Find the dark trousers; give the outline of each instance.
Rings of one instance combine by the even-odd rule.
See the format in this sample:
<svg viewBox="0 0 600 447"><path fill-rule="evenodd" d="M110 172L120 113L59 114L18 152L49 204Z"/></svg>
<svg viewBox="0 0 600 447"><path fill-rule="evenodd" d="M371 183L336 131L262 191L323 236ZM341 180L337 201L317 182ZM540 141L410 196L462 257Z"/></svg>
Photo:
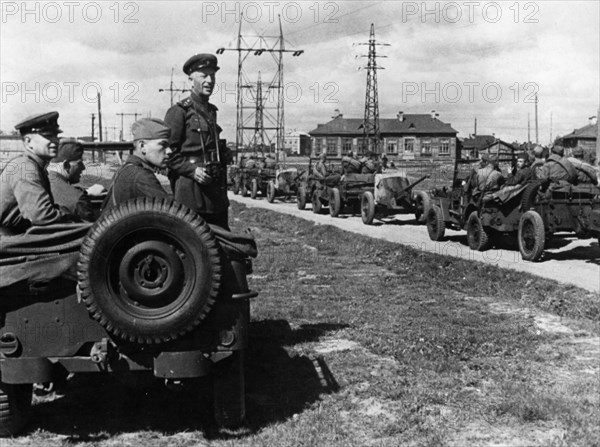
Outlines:
<svg viewBox="0 0 600 447"><path fill-rule="evenodd" d="M225 229L229 230L228 219L228 210L229 204L226 187L218 185L200 185L195 180L185 177L179 177L172 183L173 189L174 200L188 207L200 215L207 223L217 225Z"/></svg>

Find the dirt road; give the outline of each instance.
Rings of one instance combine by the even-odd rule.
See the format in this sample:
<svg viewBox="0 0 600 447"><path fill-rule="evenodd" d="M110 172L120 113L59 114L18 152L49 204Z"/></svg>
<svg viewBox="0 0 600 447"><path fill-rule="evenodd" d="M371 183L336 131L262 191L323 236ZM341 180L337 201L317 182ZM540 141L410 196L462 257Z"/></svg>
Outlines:
<svg viewBox="0 0 600 447"><path fill-rule="evenodd" d="M465 233L446 229L445 241L435 242L430 240L425 225L416 225L413 215L401 215L385 219L386 223L377 220L373 226L364 225L360 217L343 215L339 218L332 218L328 214L318 215L312 213L308 203L305 211L298 210L295 203L287 203L277 200L271 204L265 199L256 199L246 198L230 193L229 198L251 207L259 207L299 217L319 224L332 225L344 230L410 246L424 251L487 263L552 279L568 284L572 284L587 290L600 293L600 248L596 239L578 240L573 237L556 238L547 249L541 262L534 263L523 260L517 248L511 249L494 249L483 252L471 251L467 245Z"/></svg>

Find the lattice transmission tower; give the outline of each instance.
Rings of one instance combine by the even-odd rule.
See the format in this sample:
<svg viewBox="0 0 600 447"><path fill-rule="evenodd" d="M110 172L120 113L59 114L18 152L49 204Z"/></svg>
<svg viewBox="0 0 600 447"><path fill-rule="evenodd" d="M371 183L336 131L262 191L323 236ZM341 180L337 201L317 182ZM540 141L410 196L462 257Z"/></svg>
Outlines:
<svg viewBox="0 0 600 447"><path fill-rule="evenodd" d="M284 53L290 53L294 56L299 56L305 51L301 50L286 50L280 15L279 18L279 35L275 36L262 35L242 35L243 16L241 14L236 48L217 48L217 54L221 54L227 51L238 51L238 72L236 89L237 99L236 144L236 158L239 151L249 149L257 151L262 143L261 152L268 146L270 153L274 144L276 157L279 151L283 149L285 125L284 114L284 72L283 57ZM275 71L271 81L266 83L259 82L251 82L249 71L246 67L248 55L261 56L265 52L272 56L275 67ZM267 103L276 103L268 107Z"/></svg>
<svg viewBox="0 0 600 447"><path fill-rule="evenodd" d="M381 137L379 121L378 89L377 82L377 70L385 68L377 65L377 57L387 57L376 53L376 46L390 46L390 44L376 42L375 37L374 24L371 24L369 41L366 43L358 43L358 45L369 45L369 54L360 56L368 58L367 66L361 68L367 69L367 77L364 114L363 129L363 135L361 147L361 152L364 153L368 151L372 151L376 153L381 153Z"/></svg>

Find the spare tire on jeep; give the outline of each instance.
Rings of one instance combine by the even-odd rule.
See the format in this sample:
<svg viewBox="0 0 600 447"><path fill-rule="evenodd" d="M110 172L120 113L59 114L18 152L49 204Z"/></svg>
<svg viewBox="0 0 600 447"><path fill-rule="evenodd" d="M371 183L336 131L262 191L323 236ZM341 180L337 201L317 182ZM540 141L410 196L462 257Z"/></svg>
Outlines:
<svg viewBox="0 0 600 447"><path fill-rule="evenodd" d="M119 206L100 218L92 228L83 243L78 264L78 287L81 299L92 317L110 333L124 340L140 343L160 343L172 340L193 330L207 315L218 295L221 281L221 251L208 225L203 219L186 207L173 201L163 199L139 198Z"/></svg>

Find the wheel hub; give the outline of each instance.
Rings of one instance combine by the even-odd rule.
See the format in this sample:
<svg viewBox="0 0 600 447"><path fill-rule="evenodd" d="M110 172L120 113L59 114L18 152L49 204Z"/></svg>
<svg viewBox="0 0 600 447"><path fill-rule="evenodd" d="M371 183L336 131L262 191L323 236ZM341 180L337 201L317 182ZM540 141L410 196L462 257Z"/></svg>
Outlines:
<svg viewBox="0 0 600 447"><path fill-rule="evenodd" d="M178 296L183 284L184 269L181 257L173 246L161 241L145 241L130 248L124 255L119 267L119 278L121 286L130 299L141 306L154 307L159 306L174 300Z"/></svg>

